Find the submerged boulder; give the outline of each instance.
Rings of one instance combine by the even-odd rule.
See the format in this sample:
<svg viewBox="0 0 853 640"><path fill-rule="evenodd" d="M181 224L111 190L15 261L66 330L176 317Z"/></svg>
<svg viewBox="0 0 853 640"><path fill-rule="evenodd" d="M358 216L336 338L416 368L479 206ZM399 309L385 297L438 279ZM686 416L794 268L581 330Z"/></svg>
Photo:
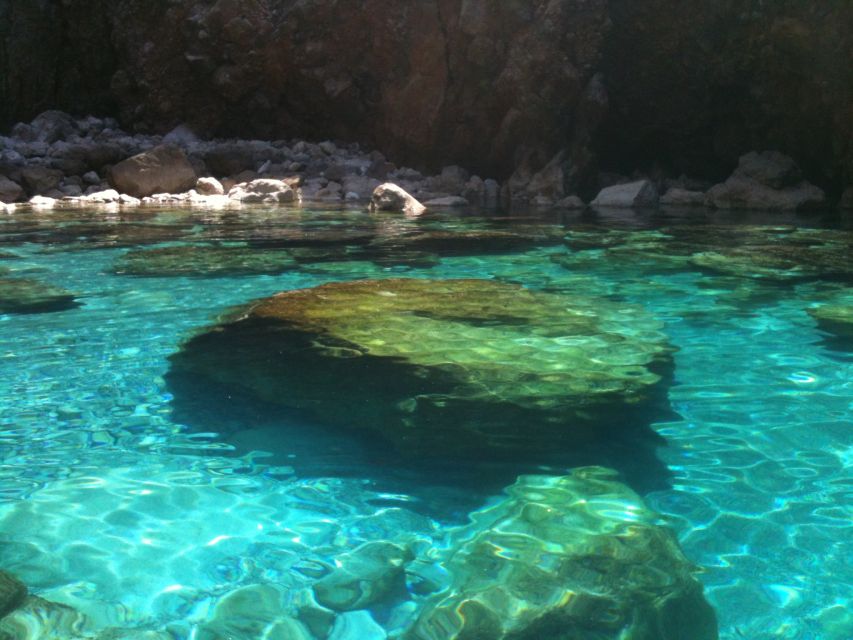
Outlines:
<svg viewBox="0 0 853 640"><path fill-rule="evenodd" d="M0 278L0 313L12 313L19 314L42 313L66 310L79 306L73 294L61 288L34 280L19 278Z"/></svg>
<svg viewBox="0 0 853 640"><path fill-rule="evenodd" d="M555 638L594 640L715 640L718 636L716 618L695 575L697 570L684 556L673 533L659 524L659 516L647 508L639 496L616 480L616 474L600 467L576 469L570 477L521 476L503 500L469 515L470 523L452 532L446 547L430 552L449 577L445 590L427 598L404 640L539 640Z"/></svg>
<svg viewBox="0 0 853 640"><path fill-rule="evenodd" d="M392 279L332 283L309 289L288 291L255 303L229 321L189 340L171 359L170 382L178 399L183 390L215 385L238 389L263 400L300 410L323 422L377 436L405 454L514 456L522 452L553 452L555 446L571 449L599 438L608 430L623 430L659 413L665 398L665 376L671 368L671 349L657 322L640 309L598 298L538 293L519 286L483 280L444 280Z"/></svg>
<svg viewBox="0 0 853 640"><path fill-rule="evenodd" d="M213 277L268 274L273 275L296 268L296 263L288 250L276 249L260 249L242 246L181 245L151 249L130 251L119 259L114 268L115 272L122 275L165 277L182 276Z"/></svg>
<svg viewBox="0 0 853 640"><path fill-rule="evenodd" d="M569 269L576 264L578 256L589 250L603 250L603 258L609 262L628 260L652 268L683 268L691 266L718 273L746 278L786 281L822 278L853 280L853 232L841 230L800 228L775 225L740 226L730 225L682 225L653 231L643 230L630 231L599 228L586 228L570 231L563 241L575 253L555 259Z"/></svg>

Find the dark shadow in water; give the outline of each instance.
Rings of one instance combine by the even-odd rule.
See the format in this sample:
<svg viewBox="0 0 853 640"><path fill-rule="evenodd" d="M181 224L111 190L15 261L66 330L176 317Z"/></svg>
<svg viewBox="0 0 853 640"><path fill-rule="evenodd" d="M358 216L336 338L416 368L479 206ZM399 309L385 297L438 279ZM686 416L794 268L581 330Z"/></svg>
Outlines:
<svg viewBox="0 0 853 640"><path fill-rule="evenodd" d="M497 494L522 474L559 475L574 467L599 465L618 470L629 485L641 494L670 488L671 472L656 456L656 450L667 443L649 426L653 420L672 419L675 414L648 416L647 421L634 414L630 417L633 423L622 422L602 431L594 442L569 448L558 442L546 453L523 453L509 457L494 454L485 447L476 456L404 457L376 434L319 424L298 411L259 399L253 395L173 370L166 376L172 394L173 420L197 432L217 432L222 441L234 447L233 456L242 456L253 450L271 454L257 459L263 464L292 467L299 478L334 477L367 479L371 491L392 496L376 501L384 506L401 506L444 521L462 521L470 511L479 507L487 497Z"/></svg>

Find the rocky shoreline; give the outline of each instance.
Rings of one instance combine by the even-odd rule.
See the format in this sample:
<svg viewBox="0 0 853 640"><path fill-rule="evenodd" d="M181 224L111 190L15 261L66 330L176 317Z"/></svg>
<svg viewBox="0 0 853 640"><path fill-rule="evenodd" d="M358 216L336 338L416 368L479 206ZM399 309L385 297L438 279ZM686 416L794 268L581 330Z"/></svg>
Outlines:
<svg viewBox="0 0 853 640"><path fill-rule="evenodd" d="M358 205L368 203L383 182L395 186L416 204L396 205L396 198L373 207L419 213L432 208L468 207L513 209L517 207L580 209L588 206L577 194L566 193L566 179L559 155L537 172L522 164L506 182L477 176L454 164L433 175L395 164L378 151L364 151L358 144L328 141L282 140L201 139L184 125L163 136L126 133L113 118L76 118L59 111L46 111L30 122L15 125L8 136L0 136L0 207L7 213L23 207L43 209L108 205L122 207L157 205L227 208L251 204L298 204L303 202ZM821 189L804 180L795 160L773 150L743 155L736 170L725 182L714 185L682 176L678 178L599 174L600 191L589 206L605 208L650 208L666 206L797 211L828 208L830 204ZM853 208L853 188L848 189L839 203L842 208Z"/></svg>

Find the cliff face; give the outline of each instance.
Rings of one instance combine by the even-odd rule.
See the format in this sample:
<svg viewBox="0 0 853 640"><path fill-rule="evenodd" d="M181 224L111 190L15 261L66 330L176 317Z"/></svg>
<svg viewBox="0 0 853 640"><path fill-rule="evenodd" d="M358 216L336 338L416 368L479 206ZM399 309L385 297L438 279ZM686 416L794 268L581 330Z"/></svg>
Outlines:
<svg viewBox="0 0 853 640"><path fill-rule="evenodd" d="M843 0L816 3L782 0L771 2L639 0L366 0L356 3L333 0L41 0L0 0L0 123L7 125L50 107L80 112L118 112L125 126L162 131L184 122L202 133L239 136L333 138L363 141L406 163L424 166L460 163L483 174L505 177L525 161L537 170L559 150L566 150L567 174L580 185L598 165L628 171L658 163L669 172L717 178L729 172L739 154L751 149L774 148L794 156L814 180L836 188L853 176L853 72L852 4Z"/></svg>
<svg viewBox="0 0 853 640"><path fill-rule="evenodd" d="M117 65L109 39L112 29L109 0L0 0L0 128L4 129L15 121L29 120L40 112L51 108L84 113L105 113L116 109L109 88L109 80Z"/></svg>

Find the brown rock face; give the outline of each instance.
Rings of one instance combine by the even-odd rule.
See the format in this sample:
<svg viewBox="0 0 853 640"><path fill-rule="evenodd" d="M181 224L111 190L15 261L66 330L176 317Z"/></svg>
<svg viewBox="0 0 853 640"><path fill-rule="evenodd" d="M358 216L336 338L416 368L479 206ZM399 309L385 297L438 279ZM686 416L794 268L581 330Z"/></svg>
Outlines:
<svg viewBox="0 0 853 640"><path fill-rule="evenodd" d="M159 193L181 193L195 186L197 177L185 154L180 148L169 145L162 145L122 161L112 167L110 174L110 182L119 192L140 198Z"/></svg>
<svg viewBox="0 0 853 640"><path fill-rule="evenodd" d="M486 0L368 0L364 2L221 0L212 3L174 2L164 18L153 2L120 2L114 23L122 63L112 83L125 117L154 126L186 122L199 130L259 137L291 136L359 138L406 163L441 165L449 159L488 174L510 172L521 150L538 149L546 159L569 142L574 114L583 91L597 66L608 22L605 0L540 0L493 2Z"/></svg>
<svg viewBox="0 0 853 640"><path fill-rule="evenodd" d="M657 164L668 172L721 180L736 166L738 157L751 150L776 149L797 161L806 179L839 194L853 178L853 67L844 63L853 57L853 4L846 2L706 2L698 0L417 0L342 2L326 0L66 0L59 2L0 0L0 126L28 119L50 106L76 112L120 113L124 126L164 132L183 122L200 134L270 138L338 138L366 143L398 162L434 169L452 162L505 181L521 166L529 169L528 181L562 151L566 155L551 172L563 174L565 193L580 190L594 196L597 167L627 173Z"/></svg>

